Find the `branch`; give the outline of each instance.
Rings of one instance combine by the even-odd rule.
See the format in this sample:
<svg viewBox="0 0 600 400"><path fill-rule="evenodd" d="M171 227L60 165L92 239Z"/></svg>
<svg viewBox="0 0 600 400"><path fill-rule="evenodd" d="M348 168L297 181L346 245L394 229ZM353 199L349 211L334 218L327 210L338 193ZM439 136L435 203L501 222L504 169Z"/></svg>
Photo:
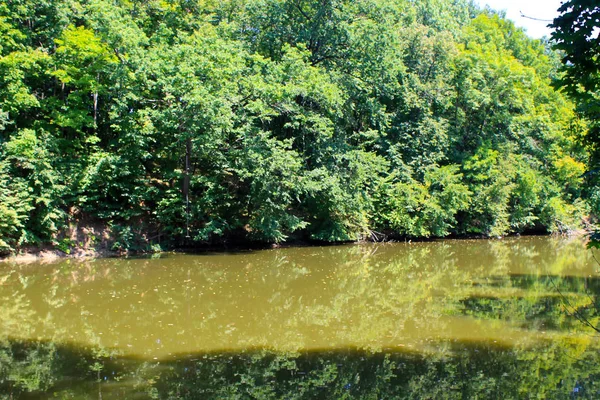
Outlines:
<svg viewBox="0 0 600 400"><path fill-rule="evenodd" d="M127 64L125 60L123 58L119 52L120 51L116 48L113 49L115 54L121 63L122 64Z"/></svg>
<svg viewBox="0 0 600 400"><path fill-rule="evenodd" d="M589 326L591 328L595 331L600 333L600 329L591 324L591 322L584 316L580 314L578 310L574 307L566 297L560 290L555 283L553 278L550 278L550 281L557 291L561 297L565 305L565 309L567 313L573 316L578 320L585 325ZM569 310L569 306L573 310L572 314Z"/></svg>
<svg viewBox="0 0 600 400"><path fill-rule="evenodd" d="M339 57L335 55L329 55L325 54L327 55L322 56L311 62L311 66L315 66L320 63L326 60L333 59L338 59Z"/></svg>
<svg viewBox="0 0 600 400"><path fill-rule="evenodd" d="M551 23L554 21L552 20L539 19L537 18L527 16L520 11L519 11L521 15L522 18L526 18L532 20L543 22L547 22Z"/></svg>
<svg viewBox="0 0 600 400"><path fill-rule="evenodd" d="M296 3L295 5L296 7L305 18L307 21L311 21L311 19L303 10L300 5L301 4Z"/></svg>

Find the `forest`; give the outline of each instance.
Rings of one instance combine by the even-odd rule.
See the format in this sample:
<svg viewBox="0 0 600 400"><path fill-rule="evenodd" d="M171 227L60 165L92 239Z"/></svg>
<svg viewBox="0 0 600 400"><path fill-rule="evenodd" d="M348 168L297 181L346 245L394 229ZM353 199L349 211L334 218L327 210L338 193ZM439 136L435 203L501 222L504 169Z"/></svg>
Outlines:
<svg viewBox="0 0 600 400"><path fill-rule="evenodd" d="M111 238L113 250L158 250L176 246L246 242L279 243L289 241L333 242L457 236L494 237L523 232L568 233L590 224L600 205L600 191L583 181L592 150L588 142L591 120L577 110L576 99L556 87L566 74L561 67L562 52L549 40L533 40L500 13L460 0L9 0L0 3L0 253L8 254L28 246L51 245L66 249L76 245L66 232L78 226L102 226Z"/></svg>

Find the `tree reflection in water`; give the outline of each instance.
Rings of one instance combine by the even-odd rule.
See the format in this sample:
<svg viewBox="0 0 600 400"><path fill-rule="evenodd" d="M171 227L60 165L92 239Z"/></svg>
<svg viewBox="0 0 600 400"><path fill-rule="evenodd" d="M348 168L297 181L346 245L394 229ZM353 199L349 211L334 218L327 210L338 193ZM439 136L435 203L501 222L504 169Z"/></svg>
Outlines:
<svg viewBox="0 0 600 400"><path fill-rule="evenodd" d="M598 398L598 342L595 334L570 315L575 310L594 324L599 323L594 307L600 288L595 264L581 242L542 238L523 238L503 241L450 241L429 243L300 248L226 254L175 255L152 259L101 260L43 265L3 265L0 269L0 392L4 398L224 398L530 398Z"/></svg>

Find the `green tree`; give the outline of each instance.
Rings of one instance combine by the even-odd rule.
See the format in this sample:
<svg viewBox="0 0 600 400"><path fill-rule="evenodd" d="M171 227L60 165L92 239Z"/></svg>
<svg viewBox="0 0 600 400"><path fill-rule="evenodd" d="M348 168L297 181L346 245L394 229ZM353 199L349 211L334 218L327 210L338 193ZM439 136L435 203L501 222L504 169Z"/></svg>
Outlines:
<svg viewBox="0 0 600 400"><path fill-rule="evenodd" d="M561 74L556 81L556 86L563 90L578 103L579 111L589 120L589 131L586 136L585 141L590 150L591 157L588 162L588 174L587 179L588 195L592 201L594 212L598 214L600 207L600 196L598 172L597 168L600 155L600 39L598 35L600 8L594 1L584 0L570 0L563 3L558 10L560 14L551 25L554 29L552 36L554 47L561 52L562 60Z"/></svg>

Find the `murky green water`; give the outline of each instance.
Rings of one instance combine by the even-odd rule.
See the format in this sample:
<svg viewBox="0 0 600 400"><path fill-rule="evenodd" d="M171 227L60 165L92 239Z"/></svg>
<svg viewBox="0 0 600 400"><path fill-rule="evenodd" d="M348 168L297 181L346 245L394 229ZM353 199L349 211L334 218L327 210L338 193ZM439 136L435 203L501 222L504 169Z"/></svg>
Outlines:
<svg viewBox="0 0 600 400"><path fill-rule="evenodd" d="M167 255L152 259L110 259L22 265L0 264L0 398L98 398L278 399L348 398L373 399L408 398L421 399L598 398L600 394L600 343L595 331L579 320L599 322L595 304L600 293L599 266L581 241L526 237L496 241L451 241L405 244L377 244L283 249L223 254Z"/></svg>

